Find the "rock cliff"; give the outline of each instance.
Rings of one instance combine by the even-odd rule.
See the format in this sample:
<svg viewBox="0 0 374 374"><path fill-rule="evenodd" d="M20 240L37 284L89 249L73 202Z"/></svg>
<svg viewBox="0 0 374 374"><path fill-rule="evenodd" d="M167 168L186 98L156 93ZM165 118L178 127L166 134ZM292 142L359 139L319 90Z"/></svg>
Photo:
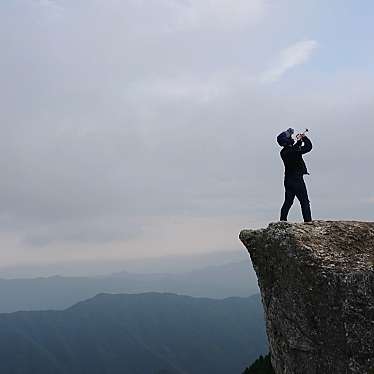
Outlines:
<svg viewBox="0 0 374 374"><path fill-rule="evenodd" d="M315 374L374 373L374 302L374 222L316 221L308 224L292 224L284 222L270 224L267 229L255 230L243 230L240 234L240 238L248 250L258 277L266 319L267 331L273 366L277 374Z"/></svg>

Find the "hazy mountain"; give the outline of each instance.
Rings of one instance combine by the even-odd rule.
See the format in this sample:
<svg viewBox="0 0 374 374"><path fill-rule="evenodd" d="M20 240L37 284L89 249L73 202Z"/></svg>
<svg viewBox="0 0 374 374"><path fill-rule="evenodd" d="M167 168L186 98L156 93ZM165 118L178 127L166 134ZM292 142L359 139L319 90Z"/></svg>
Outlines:
<svg viewBox="0 0 374 374"><path fill-rule="evenodd" d="M53 264L28 265L8 267L0 267L0 278L12 279L21 278L49 277L57 274L61 276L89 276L104 275L121 271L125 269L133 273L183 273L211 266L218 266L233 262L248 261L249 257L248 253L240 247L240 250L207 252L181 255L172 255L159 257L122 260L93 260L61 262Z"/></svg>
<svg viewBox="0 0 374 374"><path fill-rule="evenodd" d="M153 291L162 292L168 292L193 296L199 296L215 298L222 298L234 296L240 296L244 297L258 293L257 279L247 260L246 261L218 266L214 266L181 274L135 274L127 272L122 272L103 277L56 277L28 279L0 280L0 312L11 312L22 310L64 309L77 302L103 292L114 293L137 293Z"/></svg>
<svg viewBox="0 0 374 374"><path fill-rule="evenodd" d="M64 311L22 312L0 315L0 373L5 374L15 373L20 374L84 374L142 374L171 373L175 374L238 373L242 372L249 362L267 351L262 307L258 296L217 300L165 294L148 293L139 295L113 295L103 294L78 304Z"/></svg>

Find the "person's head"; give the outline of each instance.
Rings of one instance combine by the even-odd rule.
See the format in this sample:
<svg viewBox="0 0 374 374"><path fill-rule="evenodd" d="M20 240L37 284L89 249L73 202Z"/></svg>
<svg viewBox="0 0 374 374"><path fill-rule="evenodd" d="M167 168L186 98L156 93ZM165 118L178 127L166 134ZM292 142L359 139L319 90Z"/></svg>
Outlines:
<svg viewBox="0 0 374 374"><path fill-rule="evenodd" d="M292 136L294 132L295 131L291 128L290 128L278 135L277 140L278 144L283 147L290 146L292 146L294 143L295 142Z"/></svg>

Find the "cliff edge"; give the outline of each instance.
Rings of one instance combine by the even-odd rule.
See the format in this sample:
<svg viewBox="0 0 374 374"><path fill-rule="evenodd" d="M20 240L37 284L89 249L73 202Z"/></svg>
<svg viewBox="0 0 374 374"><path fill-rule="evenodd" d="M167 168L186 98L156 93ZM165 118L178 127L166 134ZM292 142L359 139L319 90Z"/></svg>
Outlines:
<svg viewBox="0 0 374 374"><path fill-rule="evenodd" d="M240 234L240 239L249 251L258 278L266 319L267 331L274 370L278 374L317 374L372 373L374 368L374 222L315 221L307 224L294 224L283 222L270 224L267 229L255 230L243 230Z"/></svg>

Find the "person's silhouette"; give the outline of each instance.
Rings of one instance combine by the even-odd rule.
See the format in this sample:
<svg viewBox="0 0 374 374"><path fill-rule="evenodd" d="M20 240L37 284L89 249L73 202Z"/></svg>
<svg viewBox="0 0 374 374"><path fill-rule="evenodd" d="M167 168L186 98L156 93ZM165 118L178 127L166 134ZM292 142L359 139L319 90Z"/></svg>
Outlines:
<svg viewBox="0 0 374 374"><path fill-rule="evenodd" d="M280 154L284 164L285 170L284 184L285 190L285 199L281 209L280 220L283 221L287 221L288 213L294 201L295 196L297 197L300 203L304 222L311 222L312 220L309 198L303 176L309 174L304 161L302 155L311 151L312 149L312 144L309 138L304 134L298 134L296 144L292 137L294 130L290 128L277 137L278 144L283 147Z"/></svg>

